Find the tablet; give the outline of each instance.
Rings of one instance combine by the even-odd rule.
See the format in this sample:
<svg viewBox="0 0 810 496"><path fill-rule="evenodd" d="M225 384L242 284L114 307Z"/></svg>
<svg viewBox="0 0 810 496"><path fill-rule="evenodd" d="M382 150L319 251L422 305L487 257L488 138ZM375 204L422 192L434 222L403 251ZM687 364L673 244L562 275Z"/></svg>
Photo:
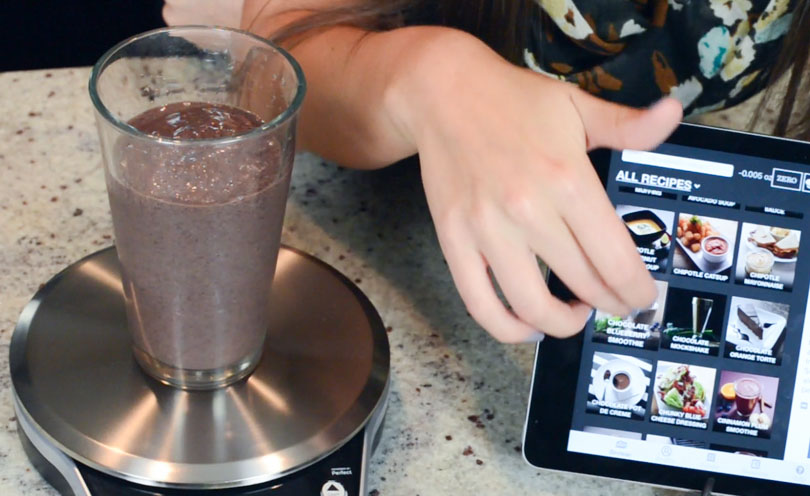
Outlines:
<svg viewBox="0 0 810 496"><path fill-rule="evenodd" d="M683 125L655 151L597 151L591 157L618 215L623 220L660 292L653 306L623 317L596 311L580 334L568 339L546 339L538 345L523 444L524 458L536 467L582 473L679 488L702 489L712 477L716 493L802 495L810 494L810 318L806 315L810 282L810 249L803 248L804 236L810 236L810 144L694 125ZM559 298L572 296L552 273L548 285Z"/></svg>

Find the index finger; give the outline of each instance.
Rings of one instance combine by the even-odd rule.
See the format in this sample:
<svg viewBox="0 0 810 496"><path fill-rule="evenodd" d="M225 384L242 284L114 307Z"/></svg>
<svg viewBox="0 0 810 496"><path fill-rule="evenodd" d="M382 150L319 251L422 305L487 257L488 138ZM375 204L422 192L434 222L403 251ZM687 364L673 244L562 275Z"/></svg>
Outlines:
<svg viewBox="0 0 810 496"><path fill-rule="evenodd" d="M618 298L632 308L645 308L653 303L657 292L653 280L640 257L627 229L616 213L614 207L603 188L587 157L583 157L582 162L578 167L573 167L574 183L557 189L560 196L558 205L571 205L575 207L563 209L561 215L569 227L588 258L607 285L614 291Z"/></svg>

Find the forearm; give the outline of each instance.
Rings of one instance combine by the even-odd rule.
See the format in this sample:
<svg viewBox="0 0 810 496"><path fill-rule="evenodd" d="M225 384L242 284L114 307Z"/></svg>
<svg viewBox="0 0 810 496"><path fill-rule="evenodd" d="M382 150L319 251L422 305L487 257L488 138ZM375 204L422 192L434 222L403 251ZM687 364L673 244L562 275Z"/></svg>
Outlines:
<svg viewBox="0 0 810 496"><path fill-rule="evenodd" d="M412 27L377 33L370 33L353 27L337 26L311 35L291 48L291 52L303 67L307 82L307 96L301 111L298 132L300 147L347 166L362 168L380 167L414 154L417 150L408 131L404 129L391 107L392 93L403 86L401 81L414 69L423 53L452 36L461 36L445 28L435 27ZM251 30L262 36L268 35L300 14L291 13L255 20ZM242 22L245 28L252 20L245 17Z"/></svg>

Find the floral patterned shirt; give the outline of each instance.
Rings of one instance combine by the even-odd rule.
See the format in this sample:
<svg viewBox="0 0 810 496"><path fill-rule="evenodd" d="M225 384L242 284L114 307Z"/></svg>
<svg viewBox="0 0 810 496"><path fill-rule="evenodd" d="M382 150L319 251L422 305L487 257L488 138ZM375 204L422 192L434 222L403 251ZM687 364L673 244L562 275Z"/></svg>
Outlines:
<svg viewBox="0 0 810 496"><path fill-rule="evenodd" d="M695 114L735 105L761 90L768 80L770 68L778 54L783 36L789 28L797 0L535 0L541 8L530 24L529 44L524 53L525 64L536 71L577 84L582 88L605 99L634 106L646 106L667 95L679 98L688 114Z"/></svg>

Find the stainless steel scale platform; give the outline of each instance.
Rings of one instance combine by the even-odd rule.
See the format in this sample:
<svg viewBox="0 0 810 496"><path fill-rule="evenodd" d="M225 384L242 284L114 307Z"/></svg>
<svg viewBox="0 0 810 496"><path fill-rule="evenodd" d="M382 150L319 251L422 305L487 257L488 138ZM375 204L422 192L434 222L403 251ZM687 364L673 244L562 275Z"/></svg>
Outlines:
<svg viewBox="0 0 810 496"><path fill-rule="evenodd" d="M10 360L13 391L21 441L34 465L62 495L183 495L188 494L365 496L366 465L378 436L387 404L389 373L389 345L382 321L370 302L353 283L325 263L294 249L281 247L272 292L273 319L259 367L246 379L218 391L184 391L160 384L143 373L133 358L126 322L118 261L114 248L105 249L71 265L43 286L23 311L11 341Z"/></svg>

